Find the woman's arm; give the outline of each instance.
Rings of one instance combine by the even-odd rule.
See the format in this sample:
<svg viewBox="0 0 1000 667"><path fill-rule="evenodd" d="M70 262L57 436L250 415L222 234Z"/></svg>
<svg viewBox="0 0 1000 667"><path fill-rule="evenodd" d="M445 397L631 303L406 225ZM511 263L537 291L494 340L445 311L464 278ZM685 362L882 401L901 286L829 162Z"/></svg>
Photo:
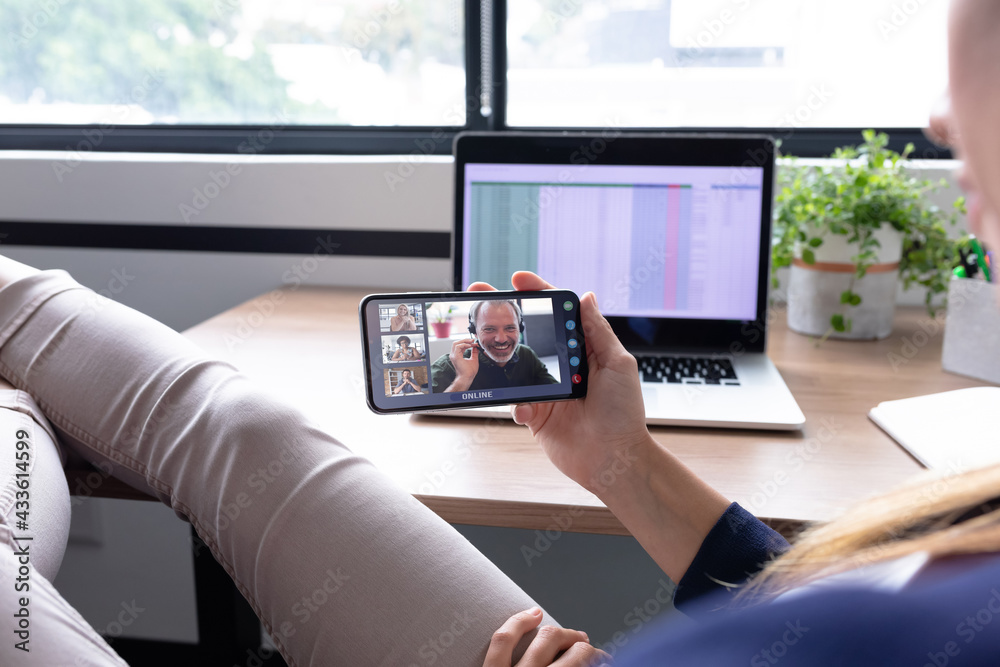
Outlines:
<svg viewBox="0 0 1000 667"><path fill-rule="evenodd" d="M709 533L729 506L729 501L698 477L663 446L647 434L646 438L632 445L618 447L615 452L615 459L608 463L603 471L591 474L591 489L622 522L667 575L675 582L681 581Z"/></svg>
<svg viewBox="0 0 1000 667"><path fill-rule="evenodd" d="M645 415L636 359L624 349L605 318L600 314L594 294L581 298L581 322L587 346L589 373L588 397L577 401L516 405L513 412L516 422L527 425L553 463L565 474L601 498L673 581L680 581L710 531L731 503L697 476L650 436L645 424ZM552 289L551 285L532 273L520 272L513 275L513 286L520 290ZM469 289L489 289L483 283Z"/></svg>

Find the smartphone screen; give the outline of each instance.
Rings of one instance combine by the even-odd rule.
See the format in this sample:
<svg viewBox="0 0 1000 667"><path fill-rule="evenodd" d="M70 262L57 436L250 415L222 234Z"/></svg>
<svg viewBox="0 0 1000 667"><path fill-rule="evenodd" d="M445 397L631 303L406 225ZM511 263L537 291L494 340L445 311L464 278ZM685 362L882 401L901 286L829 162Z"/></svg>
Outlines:
<svg viewBox="0 0 1000 667"><path fill-rule="evenodd" d="M360 307L368 406L377 413L407 412L578 398L586 396L587 368L578 297L568 290L383 294L366 296Z"/></svg>

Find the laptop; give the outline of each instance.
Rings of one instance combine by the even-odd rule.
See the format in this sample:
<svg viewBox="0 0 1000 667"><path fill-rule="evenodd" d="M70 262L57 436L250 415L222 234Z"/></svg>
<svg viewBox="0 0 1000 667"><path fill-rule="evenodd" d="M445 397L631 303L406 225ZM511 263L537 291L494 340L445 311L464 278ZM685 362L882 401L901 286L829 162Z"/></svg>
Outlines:
<svg viewBox="0 0 1000 667"><path fill-rule="evenodd" d="M774 154L774 141L767 136L741 135L642 134L607 131L586 133L462 133L455 140L454 286L462 290L475 281L487 281L499 289L511 289L510 277L515 270L532 270L556 286L582 294L591 290L621 341L638 360L648 424L791 430L802 428L805 418L774 364L766 355L768 294ZM508 409L480 408L449 413L467 416L509 416Z"/></svg>

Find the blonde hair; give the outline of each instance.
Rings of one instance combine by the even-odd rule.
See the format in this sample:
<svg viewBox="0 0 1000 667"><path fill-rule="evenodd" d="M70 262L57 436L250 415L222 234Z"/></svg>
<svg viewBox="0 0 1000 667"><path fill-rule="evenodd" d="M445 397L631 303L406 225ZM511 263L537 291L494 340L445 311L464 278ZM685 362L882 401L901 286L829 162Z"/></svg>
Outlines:
<svg viewBox="0 0 1000 667"><path fill-rule="evenodd" d="M932 558L1000 551L1000 464L949 476L927 473L882 496L862 502L829 523L808 528L795 540L791 549L768 563L760 573L738 593L736 602L765 601L818 578L875 563L892 560L916 552L927 552Z"/></svg>

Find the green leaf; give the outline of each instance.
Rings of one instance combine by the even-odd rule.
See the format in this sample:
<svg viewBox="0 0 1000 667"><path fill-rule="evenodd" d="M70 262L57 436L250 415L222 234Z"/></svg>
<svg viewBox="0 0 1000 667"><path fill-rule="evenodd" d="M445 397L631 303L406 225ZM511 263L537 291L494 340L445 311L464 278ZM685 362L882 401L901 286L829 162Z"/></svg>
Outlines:
<svg viewBox="0 0 1000 667"><path fill-rule="evenodd" d="M846 329L844 322L843 314L836 314L831 317L831 325L834 330L838 332L844 332Z"/></svg>
<svg viewBox="0 0 1000 667"><path fill-rule="evenodd" d="M810 247L815 248L821 246L823 243L823 238L815 237L810 239L808 243Z"/></svg>
<svg viewBox="0 0 1000 667"><path fill-rule="evenodd" d="M856 294L852 294L849 301L851 306L858 306L862 301L861 296Z"/></svg>
<svg viewBox="0 0 1000 667"><path fill-rule="evenodd" d="M853 293L849 290L848 290L841 293L840 298L840 303L845 304L850 303Z"/></svg>
<svg viewBox="0 0 1000 667"><path fill-rule="evenodd" d="M780 165L777 176L780 192L775 209L775 232L773 236L773 266L781 266L799 256L806 263L816 264L815 254L810 251L828 234L835 234L852 245L852 263L856 265L854 280L863 278L871 266L877 263L880 243L871 236L881 226L890 225L903 235L903 252L898 276L905 286L919 286L926 291L928 311L932 310L930 295L947 291L953 267L959 263L959 248L968 246L964 231L960 231L957 240L948 230L958 226L965 208L965 200L959 199L950 207L938 207L929 198L944 185L939 181L916 178L907 172L907 161L914 151L908 144L901 154L888 149L888 135L868 129L863 132L863 144L836 148L832 156L842 163L804 166L792 159ZM845 306L860 302L850 289L854 298L846 297ZM845 313L842 324L848 332L852 324Z"/></svg>

